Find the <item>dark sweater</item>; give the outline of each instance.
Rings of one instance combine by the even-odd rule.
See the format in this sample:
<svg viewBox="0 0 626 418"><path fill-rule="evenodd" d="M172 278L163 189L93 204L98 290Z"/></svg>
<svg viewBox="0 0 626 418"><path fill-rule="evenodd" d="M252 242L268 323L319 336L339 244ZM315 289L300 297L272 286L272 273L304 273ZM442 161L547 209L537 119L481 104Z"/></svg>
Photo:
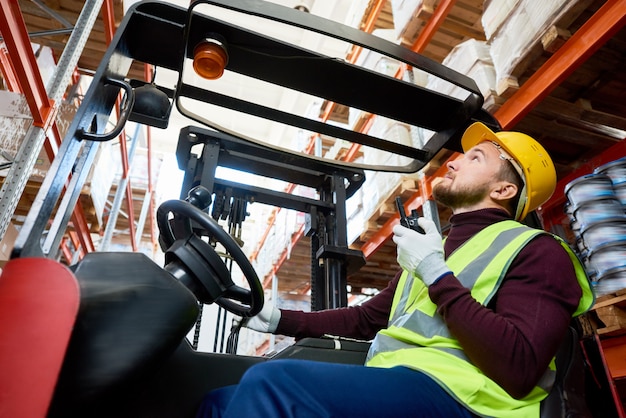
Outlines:
<svg viewBox="0 0 626 418"><path fill-rule="evenodd" d="M443 277L429 288L429 296L437 306L450 331L459 341L470 360L486 374L514 397L523 397L533 388L547 368L565 334L581 295L572 264L566 252L552 236L545 234L534 238L514 259L498 292L486 307L479 304L451 273ZM399 278L399 272L384 290L359 306L307 313L299 311L281 310L282 314L276 333L300 338L317 337L327 334L370 340L380 330L387 326L393 297ZM509 218L505 212L497 209L485 209L468 213L453 215L450 220L452 225L445 243L446 257L480 230L491 224Z"/></svg>

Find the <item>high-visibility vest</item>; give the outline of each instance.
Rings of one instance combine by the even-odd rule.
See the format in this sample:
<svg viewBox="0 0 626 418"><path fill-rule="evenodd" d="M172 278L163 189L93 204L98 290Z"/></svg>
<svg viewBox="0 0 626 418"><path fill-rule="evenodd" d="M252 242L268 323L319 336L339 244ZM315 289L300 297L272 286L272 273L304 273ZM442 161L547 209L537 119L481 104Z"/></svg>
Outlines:
<svg viewBox="0 0 626 418"><path fill-rule="evenodd" d="M399 281L392 305L388 328L379 332L373 341L365 365L375 367L387 367L404 366L424 372L441 385L447 392L473 412L481 416L529 418L539 416L540 401L546 397L554 381L555 375L555 362L553 358L549 368L533 390L522 399L515 399L469 361L458 341L451 335L443 319L436 311L437 306L430 300L427 286L418 278L404 270ZM490 225L459 247L445 262L461 283L471 291L472 296L483 305L487 305L500 286L512 261L522 248L535 237L546 232L528 227L514 221L504 221ZM577 257L563 240L555 236L569 255L574 265L577 278L583 292L574 316L584 313L594 304L594 297L584 269Z"/></svg>

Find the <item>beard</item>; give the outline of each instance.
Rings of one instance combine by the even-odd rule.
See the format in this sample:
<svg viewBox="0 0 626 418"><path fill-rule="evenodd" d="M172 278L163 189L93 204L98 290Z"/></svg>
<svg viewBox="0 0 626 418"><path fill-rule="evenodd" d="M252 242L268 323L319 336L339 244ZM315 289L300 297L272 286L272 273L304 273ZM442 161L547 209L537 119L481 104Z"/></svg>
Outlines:
<svg viewBox="0 0 626 418"><path fill-rule="evenodd" d="M489 192L488 185L484 184L468 185L458 187L455 189L452 188L452 183L440 182L433 185L432 194L435 200L453 210L460 208L472 207L482 201L486 197Z"/></svg>

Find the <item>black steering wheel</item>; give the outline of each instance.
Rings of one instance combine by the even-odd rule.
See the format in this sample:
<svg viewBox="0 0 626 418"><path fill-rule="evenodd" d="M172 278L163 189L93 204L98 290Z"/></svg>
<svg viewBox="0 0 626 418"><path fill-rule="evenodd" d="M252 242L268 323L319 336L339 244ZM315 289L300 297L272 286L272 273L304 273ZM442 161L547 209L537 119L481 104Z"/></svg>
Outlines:
<svg viewBox="0 0 626 418"><path fill-rule="evenodd" d="M244 317L253 317L262 309L264 302L263 287L252 265L235 240L210 216L189 202L181 200L168 200L159 206L156 217L162 243L166 249L166 270L182 281L203 303L216 303L233 314ZM225 262L212 246L201 239L193 231L191 220L195 222L224 247L230 256L239 266L251 290L234 284ZM175 215L176 234L172 229L169 217L170 212Z"/></svg>

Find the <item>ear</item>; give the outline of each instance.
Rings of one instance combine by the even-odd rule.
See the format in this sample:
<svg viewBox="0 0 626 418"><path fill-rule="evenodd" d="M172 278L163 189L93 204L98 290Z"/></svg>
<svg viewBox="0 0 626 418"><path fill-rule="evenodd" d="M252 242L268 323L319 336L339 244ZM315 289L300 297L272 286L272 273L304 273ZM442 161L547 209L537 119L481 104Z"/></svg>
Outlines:
<svg viewBox="0 0 626 418"><path fill-rule="evenodd" d="M495 201L502 203L515 197L518 191L518 187L513 183L507 182L502 181L495 184L489 196Z"/></svg>

